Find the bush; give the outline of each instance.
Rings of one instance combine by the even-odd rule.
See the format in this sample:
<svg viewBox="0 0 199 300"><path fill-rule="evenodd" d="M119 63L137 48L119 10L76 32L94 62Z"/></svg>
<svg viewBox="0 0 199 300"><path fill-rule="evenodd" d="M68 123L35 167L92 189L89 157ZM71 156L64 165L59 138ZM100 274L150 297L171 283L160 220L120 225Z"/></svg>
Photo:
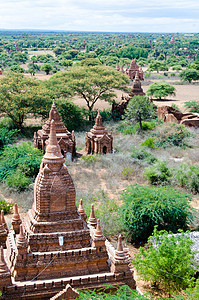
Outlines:
<svg viewBox="0 0 199 300"><path fill-rule="evenodd" d="M23 173L22 173L20 169L17 169L16 172L7 177L6 182L7 186L11 188L15 188L16 190L21 191L25 190L31 183L31 179L28 177Z"/></svg>
<svg viewBox="0 0 199 300"><path fill-rule="evenodd" d="M187 139L187 138L191 136L190 132L189 131L184 125L180 125L175 123L166 123L161 126L158 127L156 131L152 135L155 139L154 138L154 143L156 147L162 147L164 148L172 146L180 147L184 147L184 148L188 146Z"/></svg>
<svg viewBox="0 0 199 300"><path fill-rule="evenodd" d="M145 162L149 164L155 164L153 163L157 162L157 158L152 154L149 152L144 148L140 148L136 149L137 148L133 149L131 156L134 159L138 162Z"/></svg>
<svg viewBox="0 0 199 300"><path fill-rule="evenodd" d="M148 138L140 145L146 147L153 149L157 149L157 148L154 143L154 138Z"/></svg>
<svg viewBox="0 0 199 300"><path fill-rule="evenodd" d="M134 172L133 171L132 169L127 167L128 168L123 168L121 171L121 172L125 179L129 179L130 175Z"/></svg>
<svg viewBox="0 0 199 300"><path fill-rule="evenodd" d="M8 202L7 202L1 198L0 199L0 211L3 210L4 212L4 214L10 213L10 211L13 206L13 204Z"/></svg>
<svg viewBox="0 0 199 300"><path fill-rule="evenodd" d="M89 155L81 156L81 160L82 158L83 160L86 164L94 164L97 160L99 157L99 155L93 154L87 154Z"/></svg>
<svg viewBox="0 0 199 300"><path fill-rule="evenodd" d="M36 148L29 142L25 142L9 147L8 146L4 149L0 158L0 179L5 181L9 177L12 175L11 180L12 181L8 180L9 184L14 184L10 182L17 182L17 189L19 189L19 182L21 181L22 185L22 189L24 188L24 184L28 182L24 176L26 176L30 178L34 178L38 173L41 161L43 156L41 151Z"/></svg>
<svg viewBox="0 0 199 300"><path fill-rule="evenodd" d="M117 288L114 286L108 285L108 286L100 288L96 290L89 290L79 291L79 299L82 300L89 300L93 299L100 300L146 300L149 298L147 298L143 295L141 295L135 290L130 289L130 287L126 285L118 286Z"/></svg>
<svg viewBox="0 0 199 300"><path fill-rule="evenodd" d="M14 138L18 132L18 130L16 129L11 129L11 130L5 127L0 127L0 150L4 150L2 149L7 145L11 144L12 143Z"/></svg>
<svg viewBox="0 0 199 300"><path fill-rule="evenodd" d="M159 161L152 166L150 166L146 168L144 173L148 180L149 180L150 184L156 185L161 184L165 185L168 184L170 179L171 179L172 175L171 171L170 170L166 165L166 161L162 162Z"/></svg>
<svg viewBox="0 0 199 300"><path fill-rule="evenodd" d="M121 207L121 211L122 221L127 234L128 239L132 242L146 241L148 237L152 234L155 225L158 225L157 229L171 231L175 234L180 229L187 230L189 222L193 219L193 210L189 202L191 199L191 195L179 192L179 191L171 187L153 187L141 186L136 184L128 186L122 193L123 204Z"/></svg>
<svg viewBox="0 0 199 300"><path fill-rule="evenodd" d="M154 129L156 125L154 121L150 122L146 121L142 121L142 130L145 131ZM139 123L137 123L134 128L134 134L137 130L138 132L140 128Z"/></svg>
<svg viewBox="0 0 199 300"><path fill-rule="evenodd" d="M194 193L199 193L199 167L197 166L190 166L186 164L182 164L175 172L175 178L176 178L178 183L183 187L184 187Z"/></svg>
<svg viewBox="0 0 199 300"><path fill-rule="evenodd" d="M199 113L199 102L197 101L187 101L189 102L185 102L185 106L188 110L189 109L190 112Z"/></svg>
<svg viewBox="0 0 199 300"><path fill-rule="evenodd" d="M155 227L153 234L149 239L149 245L148 249L140 248L139 253L135 257L134 264L138 273L144 281L150 281L154 285L160 288L169 293L169 297L173 292L179 292L184 289L188 287L193 286L194 278L194 274L196 270L196 263L194 260L194 253L191 248L193 244L193 242L187 233L183 233L181 230L177 235L168 235L168 232L164 231L158 232Z"/></svg>

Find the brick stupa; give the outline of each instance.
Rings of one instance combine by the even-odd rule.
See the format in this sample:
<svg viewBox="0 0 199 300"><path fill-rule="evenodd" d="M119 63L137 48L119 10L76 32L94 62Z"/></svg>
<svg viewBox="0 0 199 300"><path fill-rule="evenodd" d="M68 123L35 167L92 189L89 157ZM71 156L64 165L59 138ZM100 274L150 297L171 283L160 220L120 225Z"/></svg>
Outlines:
<svg viewBox="0 0 199 300"><path fill-rule="evenodd" d="M92 129L88 132L86 133L85 142L85 150L86 154L101 154L112 153L112 149L113 139L112 134L107 131L102 122L102 118L99 111L98 110L97 118L96 116L95 124Z"/></svg>
<svg viewBox="0 0 199 300"><path fill-rule="evenodd" d="M129 94L130 98L131 98L136 95L145 95L141 86L141 83L139 77L139 73L137 70L135 77L133 81L131 92Z"/></svg>
<svg viewBox="0 0 199 300"><path fill-rule="evenodd" d="M143 76L143 72L142 68L140 68L136 61L136 59L132 60L134 59L132 59L129 69L126 70L126 72L130 79L133 80L135 77L137 72L138 72L139 78L140 80L144 80Z"/></svg>
<svg viewBox="0 0 199 300"><path fill-rule="evenodd" d="M63 156L68 158L68 153L70 157L70 153L72 157L68 159L72 159L72 158L75 154L75 148L76 144L75 139L74 132L70 133L65 126L61 120L60 117L59 113L54 102L54 100L49 114L49 118L46 122L42 127L42 129L34 133L34 144L38 149L42 149L44 154L45 153L48 139L50 131L50 123L53 118L55 122L56 132L56 134L59 146L60 146L61 150Z"/></svg>
<svg viewBox="0 0 199 300"><path fill-rule="evenodd" d="M124 253L120 236L116 252L112 246L103 235L99 220L96 220L93 205L90 217L87 224L82 201L80 203L79 212L75 204L75 188L71 177L64 163L65 159L61 153L60 147L57 141L55 121L51 119L50 131L50 135L46 149L46 152L42 161L39 172L35 181L34 192L34 200L32 208L22 222L16 205L13 220L13 226L8 235L7 241L6 260L4 260L3 248L1 248L0 259L0 285L4 300L14 298L15 300L24 299L38 300L49 299L64 289L68 283L73 288L83 289L88 288L93 289L107 284L118 285L128 284L131 288L135 288L135 282L133 278L133 273L129 265L129 259Z"/></svg>

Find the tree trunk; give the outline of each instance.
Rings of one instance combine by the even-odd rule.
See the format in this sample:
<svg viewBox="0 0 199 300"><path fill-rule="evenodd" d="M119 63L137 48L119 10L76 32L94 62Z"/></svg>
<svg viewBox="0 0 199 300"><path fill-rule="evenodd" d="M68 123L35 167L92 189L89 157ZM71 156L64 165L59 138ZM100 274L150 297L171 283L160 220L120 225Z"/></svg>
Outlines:
<svg viewBox="0 0 199 300"><path fill-rule="evenodd" d="M140 128L141 134L143 129L142 126L142 120L140 116L139 121Z"/></svg>

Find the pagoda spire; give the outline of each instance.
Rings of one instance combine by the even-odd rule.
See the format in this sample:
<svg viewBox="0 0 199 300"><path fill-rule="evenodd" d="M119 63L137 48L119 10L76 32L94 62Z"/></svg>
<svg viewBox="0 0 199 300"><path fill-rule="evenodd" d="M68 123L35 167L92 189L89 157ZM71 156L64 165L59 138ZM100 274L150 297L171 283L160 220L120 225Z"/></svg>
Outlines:
<svg viewBox="0 0 199 300"><path fill-rule="evenodd" d="M1 246L0 249L0 274L7 273L9 272L9 270L4 258L4 253L3 246Z"/></svg>
<svg viewBox="0 0 199 300"><path fill-rule="evenodd" d="M14 207L14 211L12 219L12 228L15 232L17 235L19 232L19 227L22 222L20 217L17 204L15 202Z"/></svg>
<svg viewBox="0 0 199 300"><path fill-rule="evenodd" d="M94 208L94 204L92 204L91 207L91 211L90 216L88 222L88 223L94 227L96 227L97 223L97 220L95 216Z"/></svg>
<svg viewBox="0 0 199 300"><path fill-rule="evenodd" d="M52 119L50 125L50 133L47 145L46 150L44 157L43 162L47 162L47 161L51 160L55 161L56 160L60 162L64 162L64 159L62 153L61 155L61 150L59 145L58 144L56 134L55 122L54 119Z"/></svg>
<svg viewBox="0 0 199 300"><path fill-rule="evenodd" d="M7 232L8 233L9 232L7 224L5 220L4 213L3 209L2 211L1 209L1 218L2 224Z"/></svg>
<svg viewBox="0 0 199 300"><path fill-rule="evenodd" d="M94 237L100 238L98 237L103 237L103 234L101 228L100 221L98 218L97 223L97 225L94 235Z"/></svg>
<svg viewBox="0 0 199 300"><path fill-rule="evenodd" d="M125 260L126 258L126 256L123 249L122 240L121 233L118 238L117 251L116 249L115 254L114 256L115 260L119 261L121 260Z"/></svg>
<svg viewBox="0 0 199 300"><path fill-rule="evenodd" d="M19 235L18 235L16 244L17 248L27 248L28 246L27 240L24 233L23 225L21 223L20 228L20 230Z"/></svg>
<svg viewBox="0 0 199 300"><path fill-rule="evenodd" d="M83 204L82 198L81 200L80 198L80 203L78 209L78 210L84 221L86 221L87 217L87 216L84 209Z"/></svg>

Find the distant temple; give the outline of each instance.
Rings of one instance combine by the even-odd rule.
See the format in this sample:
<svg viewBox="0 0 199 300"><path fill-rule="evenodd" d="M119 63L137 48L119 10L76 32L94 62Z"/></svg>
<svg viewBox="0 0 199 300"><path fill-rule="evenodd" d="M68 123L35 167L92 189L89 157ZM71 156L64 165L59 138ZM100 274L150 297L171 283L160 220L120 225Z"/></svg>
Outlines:
<svg viewBox="0 0 199 300"><path fill-rule="evenodd" d="M112 133L108 133L108 132L102 123L102 118L99 111L98 110L98 114L96 118L95 124L92 129L88 132L86 133L85 144L85 150L86 154L101 154L112 153L113 141Z"/></svg>
<svg viewBox="0 0 199 300"><path fill-rule="evenodd" d="M0 240L1 247L0 252L0 289L2 293L2 299L13 299L17 300L24 299L29 300L62 299L66 296L66 299L72 299L67 296L67 289L70 293L77 294L69 287L81 289L92 289L109 285L118 286L126 284L135 289L132 267L129 260L129 254L128 249L123 249L121 236L119 236L116 251L113 247L106 239L101 231L100 221L96 219L94 211L94 204L91 208L91 213L87 223L87 218L81 200L78 210L75 203L76 194L74 184L65 164L65 160L62 154L57 138L55 121L52 119L50 125L50 131L49 138L39 172L35 181L34 192L34 202L32 208L27 214L25 218L21 221L17 205L14 206L14 212L12 220L12 229L8 232L4 217L0 216L0 236L4 237ZM5 234L7 236L6 245L7 249L3 250Z"/></svg>
<svg viewBox="0 0 199 300"><path fill-rule="evenodd" d="M145 95L141 86L141 83L139 77L139 71L137 71L135 77L133 81L131 92L130 91L129 95L131 99L134 95Z"/></svg>
<svg viewBox="0 0 199 300"><path fill-rule="evenodd" d="M175 43L175 40L173 36L172 36L170 41L169 42L170 44Z"/></svg>
<svg viewBox="0 0 199 300"><path fill-rule="evenodd" d="M138 73L138 75L140 80L144 80L143 74L144 75L142 68L137 64L136 59L132 59L129 69L126 69L125 72L122 64L120 68L118 61L116 65L116 70L127 74L132 81L135 77L137 71Z"/></svg>
<svg viewBox="0 0 199 300"><path fill-rule="evenodd" d="M75 147L76 145L74 132L70 133L64 125L62 121L61 122L60 117L55 104L53 100L53 103L49 114L49 118L46 122L42 127L42 129L34 133L34 144L36 148L44 150L43 151L44 154L45 152L50 131L50 123L53 118L55 122L55 123L57 139L58 139L58 143L61 149L62 155L66 158L70 160L72 159L72 158L75 154Z"/></svg>
<svg viewBox="0 0 199 300"><path fill-rule="evenodd" d="M113 102L112 107L112 111L113 115L116 119L119 118L121 119L124 114L125 111L127 107L129 101L133 96L138 95L142 96L145 95L141 86L141 83L139 77L139 73L137 70L135 77L133 81L131 92L128 94L130 95L125 97L122 95L120 103Z"/></svg>

